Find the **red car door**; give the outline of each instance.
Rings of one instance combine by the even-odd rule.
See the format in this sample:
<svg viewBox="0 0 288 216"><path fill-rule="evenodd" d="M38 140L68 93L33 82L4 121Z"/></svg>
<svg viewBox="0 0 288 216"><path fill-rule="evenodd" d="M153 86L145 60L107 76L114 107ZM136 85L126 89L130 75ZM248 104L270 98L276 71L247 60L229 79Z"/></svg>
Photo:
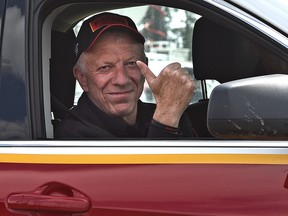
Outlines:
<svg viewBox="0 0 288 216"><path fill-rule="evenodd" d="M207 147L141 147L81 147L26 147L0 148L0 186L0 215L8 216L21 215L134 215L256 215L287 215L288 211L287 201L288 197L287 183L288 163L287 149L263 149Z"/></svg>

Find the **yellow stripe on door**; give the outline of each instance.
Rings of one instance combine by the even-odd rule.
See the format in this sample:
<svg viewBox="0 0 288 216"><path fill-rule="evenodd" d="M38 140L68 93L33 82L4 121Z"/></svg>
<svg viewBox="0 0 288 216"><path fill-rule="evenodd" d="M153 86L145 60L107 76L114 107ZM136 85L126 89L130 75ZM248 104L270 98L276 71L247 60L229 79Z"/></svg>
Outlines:
<svg viewBox="0 0 288 216"><path fill-rule="evenodd" d="M201 163L218 164L288 164L288 154L98 154L82 154L84 155L70 154L65 155L63 154L0 154L0 163L13 163L54 164L197 164Z"/></svg>

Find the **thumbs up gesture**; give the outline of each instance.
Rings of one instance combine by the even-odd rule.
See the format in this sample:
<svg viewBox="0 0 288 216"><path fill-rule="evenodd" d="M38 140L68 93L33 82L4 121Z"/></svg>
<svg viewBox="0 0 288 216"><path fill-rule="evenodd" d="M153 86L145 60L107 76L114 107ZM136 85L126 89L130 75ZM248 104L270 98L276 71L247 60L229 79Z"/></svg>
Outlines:
<svg viewBox="0 0 288 216"><path fill-rule="evenodd" d="M136 61L140 71L145 78L154 95L156 102L156 109L154 113L153 119L163 124L173 127L179 127L179 121L183 113L188 106L193 96L196 89L196 83L189 74L187 69L181 67L180 63L174 63L170 64L163 69L157 77L153 73L146 64L140 61Z"/></svg>

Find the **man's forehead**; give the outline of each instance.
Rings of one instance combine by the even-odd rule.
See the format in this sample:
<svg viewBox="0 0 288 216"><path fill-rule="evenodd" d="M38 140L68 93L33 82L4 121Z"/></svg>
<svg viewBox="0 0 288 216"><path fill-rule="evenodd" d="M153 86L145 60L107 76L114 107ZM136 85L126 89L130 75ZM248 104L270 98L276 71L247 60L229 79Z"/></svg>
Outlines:
<svg viewBox="0 0 288 216"><path fill-rule="evenodd" d="M96 42L91 48L84 52L96 55L97 55L97 58L103 55L107 55L108 57L114 54L121 55L136 55L140 54L144 52L144 47L142 44L138 43L130 43L129 41L121 40L116 40L116 39L112 41L111 40L107 40L99 41L101 43Z"/></svg>

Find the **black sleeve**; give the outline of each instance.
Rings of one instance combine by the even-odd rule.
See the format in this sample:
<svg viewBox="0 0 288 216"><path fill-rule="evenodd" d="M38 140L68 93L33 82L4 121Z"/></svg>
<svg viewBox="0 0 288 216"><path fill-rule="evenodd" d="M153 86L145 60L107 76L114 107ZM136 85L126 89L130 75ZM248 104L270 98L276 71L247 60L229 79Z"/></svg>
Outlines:
<svg viewBox="0 0 288 216"><path fill-rule="evenodd" d="M115 136L99 127L95 125L88 125L77 119L72 117L74 116L70 116L70 118L67 118L61 122L60 123L57 127L54 134L55 139L64 139L68 140L73 139L92 139L115 138Z"/></svg>
<svg viewBox="0 0 288 216"><path fill-rule="evenodd" d="M168 126L154 120L151 121L148 131L147 138L153 138L176 139L180 139L184 137L197 137L197 135L195 131L192 127L190 120L186 113L184 113L181 118L180 121L179 128L176 128Z"/></svg>
<svg viewBox="0 0 288 216"><path fill-rule="evenodd" d="M167 126L158 122L154 120L152 120L149 127L148 131L147 138L178 138L182 136L182 134L181 130L178 129L180 128L175 128Z"/></svg>

